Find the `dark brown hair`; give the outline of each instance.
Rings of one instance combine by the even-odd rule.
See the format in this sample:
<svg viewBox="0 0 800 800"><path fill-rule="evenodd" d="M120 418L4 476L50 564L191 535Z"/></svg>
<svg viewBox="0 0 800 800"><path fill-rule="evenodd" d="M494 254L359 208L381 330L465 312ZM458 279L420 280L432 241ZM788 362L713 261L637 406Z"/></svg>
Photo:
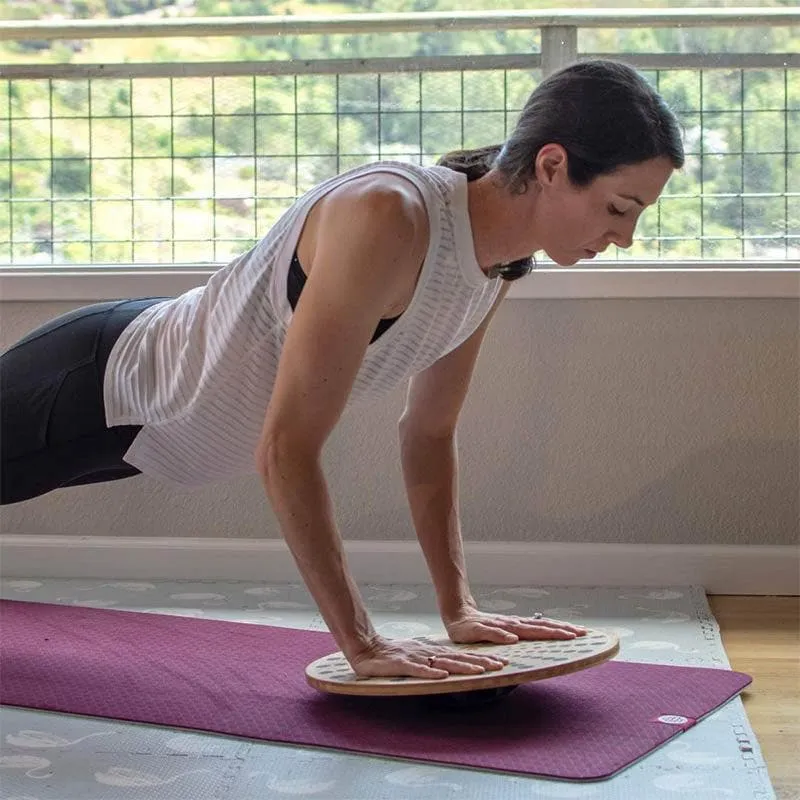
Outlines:
<svg viewBox="0 0 800 800"><path fill-rule="evenodd" d="M684 154L679 123L665 101L636 70L622 63L599 59L579 62L560 69L543 80L530 95L511 134L504 144L450 152L439 159L438 164L466 174L468 181L476 180L494 168L513 193L525 193L534 175L536 157L541 147L549 143L560 144L568 154L567 171L572 184L585 187L598 176L609 173L622 166L639 163L658 157L666 157L676 170L684 165ZM498 267L498 274L507 279L522 277L532 266L530 258L506 266L515 268L505 273Z"/></svg>

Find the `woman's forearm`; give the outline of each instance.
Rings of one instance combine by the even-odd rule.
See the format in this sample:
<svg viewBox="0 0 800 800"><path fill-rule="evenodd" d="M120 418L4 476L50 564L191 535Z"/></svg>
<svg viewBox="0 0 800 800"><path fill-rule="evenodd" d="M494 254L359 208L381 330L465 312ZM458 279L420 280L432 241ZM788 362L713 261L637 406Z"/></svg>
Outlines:
<svg viewBox="0 0 800 800"><path fill-rule="evenodd" d="M264 457L263 482L270 502L279 522L284 537L303 577L330 631L348 658L363 651L376 636L359 591L348 570L340 536L336 526L332 505L322 469L317 458L282 455L274 452Z"/></svg>
<svg viewBox="0 0 800 800"><path fill-rule="evenodd" d="M458 469L456 434L435 437L401 427L400 436L402 466L408 499L415 529L436 589L440 611L444 619L452 618L466 606L475 604L469 589L460 525L458 502Z"/></svg>

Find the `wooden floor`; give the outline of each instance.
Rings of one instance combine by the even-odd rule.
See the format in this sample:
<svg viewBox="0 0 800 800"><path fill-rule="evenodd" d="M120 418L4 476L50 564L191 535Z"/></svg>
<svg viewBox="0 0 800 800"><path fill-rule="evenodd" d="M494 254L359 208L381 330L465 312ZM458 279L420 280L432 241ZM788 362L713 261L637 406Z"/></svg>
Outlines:
<svg viewBox="0 0 800 800"><path fill-rule="evenodd" d="M725 649L733 669L751 675L754 681L742 695L746 711L764 755L772 782L779 800L800 800L800 598L793 597L716 596L707 598L720 627Z"/></svg>

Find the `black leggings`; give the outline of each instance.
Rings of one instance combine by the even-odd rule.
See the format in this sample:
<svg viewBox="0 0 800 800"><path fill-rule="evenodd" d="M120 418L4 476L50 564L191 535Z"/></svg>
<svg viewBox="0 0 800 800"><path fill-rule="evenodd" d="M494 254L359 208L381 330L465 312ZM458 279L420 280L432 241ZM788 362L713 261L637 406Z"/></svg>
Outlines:
<svg viewBox="0 0 800 800"><path fill-rule="evenodd" d="M122 458L141 426L106 427L103 394L103 379L111 349L124 328L143 310L168 298L148 298L100 303L80 308L58 317L33 331L0 356L0 504L13 503L32 498L57 488L120 479L136 475L140 472Z"/></svg>

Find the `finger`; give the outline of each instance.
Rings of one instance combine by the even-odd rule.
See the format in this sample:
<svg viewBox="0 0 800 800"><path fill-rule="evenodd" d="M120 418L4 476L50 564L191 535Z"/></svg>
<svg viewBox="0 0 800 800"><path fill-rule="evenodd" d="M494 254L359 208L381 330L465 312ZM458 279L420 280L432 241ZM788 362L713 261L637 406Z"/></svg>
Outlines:
<svg viewBox="0 0 800 800"><path fill-rule="evenodd" d="M507 617L506 615L487 619L482 624L498 628L515 633L520 630L531 627L542 628L547 628L551 630L564 630L579 635L586 633L586 628L552 619L546 619L539 617Z"/></svg>
<svg viewBox="0 0 800 800"><path fill-rule="evenodd" d="M475 675L482 674L487 671L486 667L480 664L450 658L444 657L437 657L430 668L438 670L439 669L445 670L450 674Z"/></svg>
<svg viewBox="0 0 800 800"><path fill-rule="evenodd" d="M426 656L425 662L419 663L411 661L406 664L415 677L419 677L432 679L446 677L451 674L483 674L487 667L473 659L469 660L465 659L463 654L454 651ZM498 663L495 668L502 668L503 665ZM482 659L489 663L492 659Z"/></svg>
<svg viewBox="0 0 800 800"><path fill-rule="evenodd" d="M580 632L586 632L586 629L566 623L543 618L529 617L500 617L493 620L489 620L488 624L497 626L508 630L515 631L522 627L535 627L543 629L562 630L577 634Z"/></svg>
<svg viewBox="0 0 800 800"><path fill-rule="evenodd" d="M565 640L577 638L578 634L564 629L548 627L535 624L521 624L513 628L514 632L522 639L556 639Z"/></svg>
<svg viewBox="0 0 800 800"><path fill-rule="evenodd" d="M434 654L438 661L441 657L460 660L484 665L497 663L504 664L508 663L509 659L501 655L494 653L487 653L483 654L470 651L451 650L453 649Z"/></svg>
<svg viewBox="0 0 800 800"><path fill-rule="evenodd" d="M449 648L438 652L431 653L425 657L427 666L433 666L464 674L471 672L476 674L484 671L501 669L509 663L507 658L493 654L481 654Z"/></svg>
<svg viewBox="0 0 800 800"><path fill-rule="evenodd" d="M409 661L391 660L393 661L376 661L360 664L356 670L357 676L363 678L380 677L384 678L395 677L411 677L429 680L446 678L450 674L448 670L439 665L432 667L424 663Z"/></svg>
<svg viewBox="0 0 800 800"><path fill-rule="evenodd" d="M426 664L413 664L412 670L409 674L415 677L427 679L442 679L447 677L451 674L450 670L446 668L437 661L435 666L429 666Z"/></svg>
<svg viewBox="0 0 800 800"><path fill-rule="evenodd" d="M545 627L556 628L570 631L579 635L584 635L587 631L585 627L555 620L540 618L527 617L525 618L518 618L518 622L529 625L536 625Z"/></svg>
<svg viewBox="0 0 800 800"><path fill-rule="evenodd" d="M501 669L509 663L508 659L492 656L473 656L469 657L444 655L445 656L437 656L434 662L436 666L442 666L454 671L453 666L458 664L459 672L466 672L460 666L475 668L469 671L475 672L492 671Z"/></svg>
<svg viewBox="0 0 800 800"><path fill-rule="evenodd" d="M475 623L464 630L455 641L460 642L468 642L483 641L500 644L511 644L519 641L519 636L511 629L514 623L504 623L502 627L499 623L495 625L480 623Z"/></svg>

